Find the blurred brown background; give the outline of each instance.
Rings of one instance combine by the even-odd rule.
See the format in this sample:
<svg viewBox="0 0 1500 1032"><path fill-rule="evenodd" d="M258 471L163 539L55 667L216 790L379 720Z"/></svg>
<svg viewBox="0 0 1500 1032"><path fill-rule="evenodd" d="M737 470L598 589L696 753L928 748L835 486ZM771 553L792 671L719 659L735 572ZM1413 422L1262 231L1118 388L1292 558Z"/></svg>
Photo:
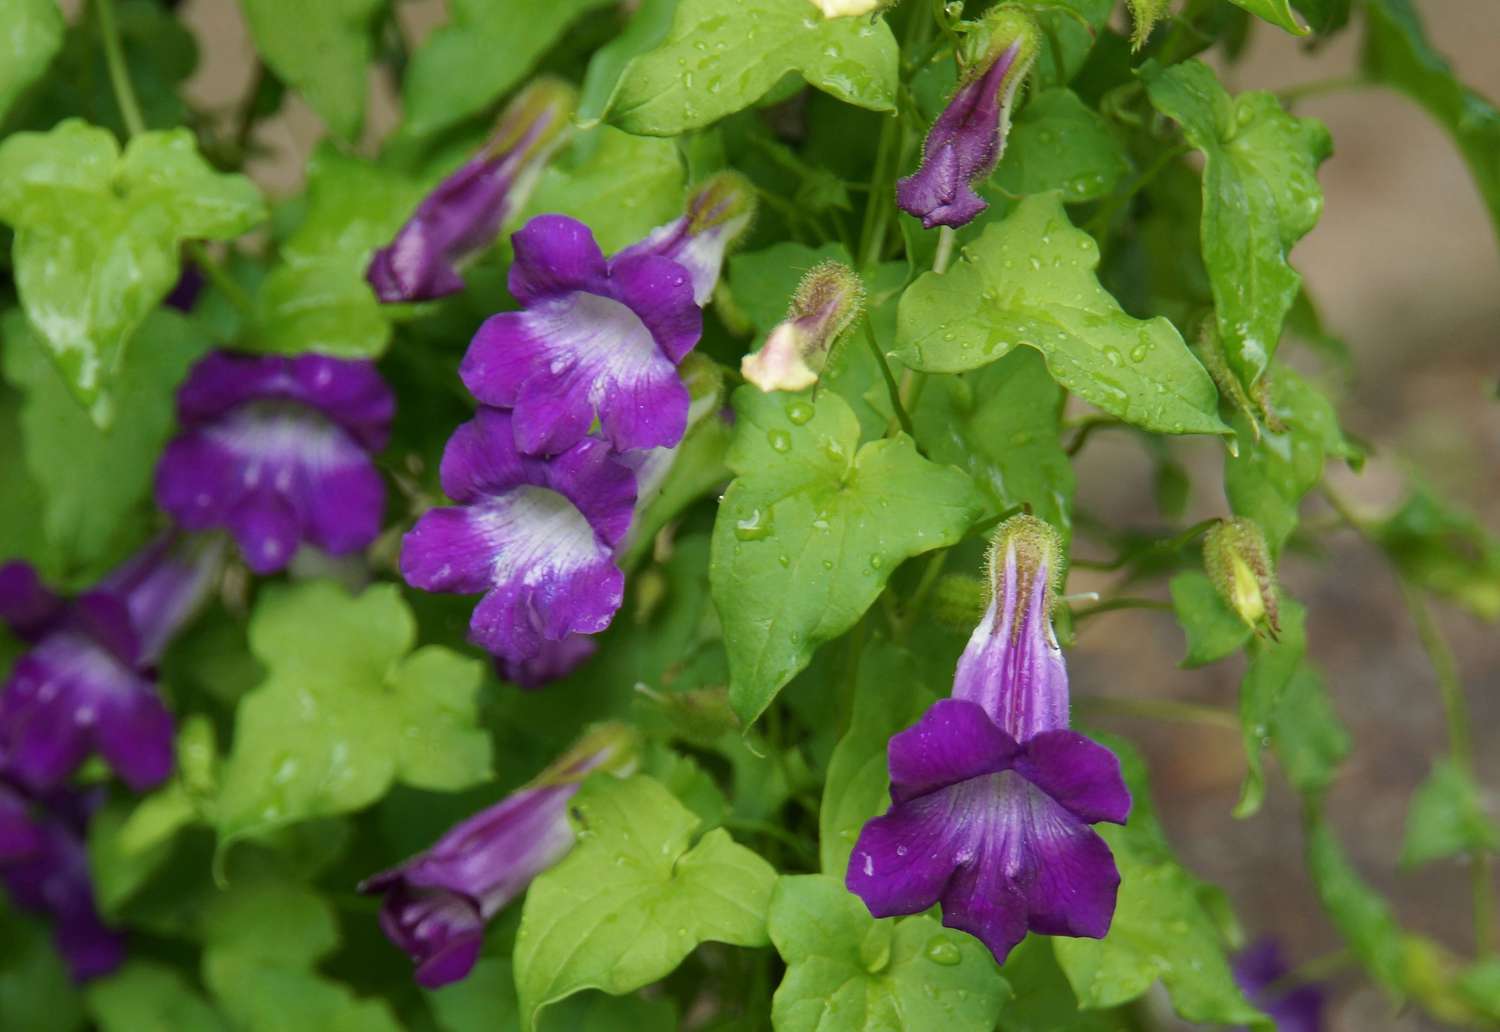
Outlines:
<svg viewBox="0 0 1500 1032"><path fill-rule="evenodd" d="M1373 510L1395 504L1409 469L1471 508L1492 528L1500 528L1500 403L1494 400L1500 315L1500 248L1458 152L1420 110L1396 93L1366 89L1307 98L1295 110L1328 123L1336 152L1320 173L1327 200L1322 223L1294 254L1332 332L1349 342L1357 371L1341 409L1346 427L1375 449L1363 475L1333 474L1345 494ZM1397 862L1408 799L1446 740L1433 677L1385 564L1350 533L1330 535L1325 562L1290 559L1282 573L1289 591L1308 605L1313 655L1323 668L1356 746L1329 808L1360 872L1396 901L1403 923L1466 953L1471 947L1467 878L1453 863L1400 874ZM1176 847L1198 874L1229 889L1251 932L1283 936L1295 961L1306 961L1338 946L1301 868L1301 836L1295 802L1274 775L1265 810L1246 822L1229 817L1244 769L1237 735L1210 728L1110 718L1098 722L1137 739L1150 757L1160 807ZM1087 624L1072 657L1076 690L1087 693L1166 697L1233 706L1241 667L1237 658L1197 672L1176 669L1183 641L1169 614L1125 610ZM187 90L197 107L232 109L251 80L251 44L235 0L188 0L182 11L199 36L202 60ZM1457 652L1472 712L1480 774L1485 786L1500 785L1500 646L1493 629L1456 610L1438 609ZM1080 503L1114 523L1149 525L1155 520L1151 469L1144 454L1120 436L1099 434L1079 460ZM1500 99L1500 1L1421 0L1432 40L1474 89ZM1353 31L1315 54L1271 27L1259 26L1244 61L1225 75L1232 88L1281 88L1353 72L1359 40ZM300 184L303 160L320 133L318 120L291 96L282 113L259 132L266 153L251 170L272 193L289 193ZM1347 979L1335 999L1337 1032L1437 1028L1413 1014L1394 1014L1378 994ZM1205 472L1188 517L1222 515L1215 445L1204 441L1183 447L1185 460ZM374 77L365 146L372 148L395 124L393 83ZM401 19L414 42L445 18L442 0L402 0ZM1097 586L1078 576L1070 591Z"/></svg>

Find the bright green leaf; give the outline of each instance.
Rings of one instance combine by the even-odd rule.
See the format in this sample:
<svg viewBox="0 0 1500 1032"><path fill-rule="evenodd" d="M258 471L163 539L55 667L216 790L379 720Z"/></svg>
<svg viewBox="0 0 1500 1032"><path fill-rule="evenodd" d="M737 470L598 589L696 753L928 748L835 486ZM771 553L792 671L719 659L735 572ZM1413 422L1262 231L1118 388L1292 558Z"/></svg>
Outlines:
<svg viewBox="0 0 1500 1032"><path fill-rule="evenodd" d="M610 106L619 84L631 61L659 46L668 36L674 19L679 0L642 0L622 32L597 50L591 59L581 88L576 120L585 127L597 124Z"/></svg>
<svg viewBox="0 0 1500 1032"><path fill-rule="evenodd" d="M1083 103L1071 90L1058 88L1032 95L1011 128L1004 156L991 177L991 182L1010 195L1020 196L1059 190L1068 204L1094 200L1110 194L1132 167L1124 147L1103 117Z"/></svg>
<svg viewBox="0 0 1500 1032"><path fill-rule="evenodd" d="M235 1026L257 1032L400 1032L400 1028L384 1001L357 998L347 987L315 972L314 966L339 945L338 925L331 907L304 885L263 881L235 885L231 891L218 894L202 917L202 976Z"/></svg>
<svg viewBox="0 0 1500 1032"><path fill-rule="evenodd" d="M435 991L424 992L443 1032L509 1032L519 1025L519 1013L511 961L506 958L483 956L465 978ZM646 1000L638 996L616 997L597 992L584 992L555 1004L544 1012L540 1025L543 1032L674 1032L678 1029L677 1016L671 998Z"/></svg>
<svg viewBox="0 0 1500 1032"><path fill-rule="evenodd" d="M1369 0L1364 5L1366 32L1362 64L1367 75L1405 93L1423 107L1453 138L1465 160L1489 212L1495 232L1500 236L1500 113L1493 103L1459 82L1448 62L1430 45L1412 0Z"/></svg>
<svg viewBox="0 0 1500 1032"><path fill-rule="evenodd" d="M232 239L264 218L266 210L256 187L245 176L217 173L200 156L187 129L143 133L131 140L122 155L112 134L71 118L47 133L18 132L0 143L0 219L15 228L13 255L16 283L27 317L43 339L71 389L101 426L109 424L115 413L106 395L123 368L128 341L176 282L179 270L178 246L185 239Z"/></svg>
<svg viewBox="0 0 1500 1032"><path fill-rule="evenodd" d="M631 136L606 125L578 137L543 173L518 222L543 213L567 214L589 225L604 252L611 253L639 240L652 228L677 218L683 211L684 171L678 148L670 141Z"/></svg>
<svg viewBox="0 0 1500 1032"><path fill-rule="evenodd" d="M1117 1010L1083 1010L1058 963L1050 937L1029 934L1008 956L1001 973L1013 988L1014 996L1004 1007L1000 1022L1000 1032L1139 1032L1128 1008Z"/></svg>
<svg viewBox="0 0 1500 1032"><path fill-rule="evenodd" d="M858 446L859 428L853 411L840 397L826 391L816 402L742 387L733 396L738 417L728 465L739 475L723 497L715 524L709 582L723 624L730 661L730 701L746 726L757 719L779 690L808 662L815 647L849 629L877 597L893 571L905 558L957 542L979 513L981 501L967 476L921 458L905 436Z"/></svg>
<svg viewBox="0 0 1500 1032"><path fill-rule="evenodd" d="M1205 574L1197 571L1184 571L1171 578L1170 589L1175 615L1187 638L1187 652L1181 666L1191 668L1218 661L1237 651L1251 635L1251 628L1230 608Z"/></svg>
<svg viewBox="0 0 1500 1032"><path fill-rule="evenodd" d="M1364 967L1378 983L1399 996L1405 992L1405 950L1400 926L1386 901L1362 879L1352 866L1332 831L1322 819L1313 817L1306 828L1306 865L1322 904L1345 941Z"/></svg>
<svg viewBox="0 0 1500 1032"><path fill-rule="evenodd" d="M1283 772L1294 787L1306 795L1319 796L1331 784L1339 765L1349 753L1351 746L1349 735L1333 707L1322 677L1305 661L1296 671L1282 693L1270 722L1270 737Z"/></svg>
<svg viewBox="0 0 1500 1032"><path fill-rule="evenodd" d="M1041 86L1048 88L1067 85L1080 72L1099 38L1108 34L1107 26L1114 4L1113 0L1031 0L1026 5L1042 29L1042 45L1033 71Z"/></svg>
<svg viewBox="0 0 1500 1032"><path fill-rule="evenodd" d="M883 19L855 18L821 19L805 0L680 0L671 32L660 46L632 61L619 82L605 117L621 128L636 134L669 136L706 125L756 102L789 73L798 72L812 85L848 103L879 111L894 109L899 59L897 43Z"/></svg>
<svg viewBox="0 0 1500 1032"><path fill-rule="evenodd" d="M240 0L261 57L286 82L299 91L335 136L352 140L361 128L368 86L367 76L373 48L373 20L383 6L383 0L319 0L311 4L300 0Z"/></svg>
<svg viewBox="0 0 1500 1032"><path fill-rule="evenodd" d="M222 790L213 815L223 841L293 822L355 811L379 799L397 779L417 787L454 791L477 783L489 776L489 738L475 726L481 663L433 645L408 654L416 638L415 621L393 584L377 585L352 598L330 582L305 582L292 588L265 588L250 621L250 648L270 671L264 684L241 699L237 712L234 745L222 773Z"/></svg>
<svg viewBox="0 0 1500 1032"><path fill-rule="evenodd" d="M57 0L0 0L0 25L4 25L4 32L0 32L0 119L4 116L12 103L22 91L44 73L61 47L66 26Z"/></svg>
<svg viewBox="0 0 1500 1032"><path fill-rule="evenodd" d="M12 310L0 322L0 367L9 381L26 394L20 417L25 464L42 495L42 524L58 577L70 581L98 573L140 541L147 531L154 464L173 427L173 393L193 362L207 351L210 343L195 324L175 311L157 310L147 318L117 373L116 419L111 429L103 432L74 401L69 388L20 313Z"/></svg>
<svg viewBox="0 0 1500 1032"><path fill-rule="evenodd" d="M912 415L918 442L931 459L966 469L986 496L992 514L1024 504L1034 514L1068 535L1071 528L1075 476L1060 437L1064 392L1049 375L1042 359L1029 349L1020 349L978 370L956 377L936 377L928 382Z"/></svg>
<svg viewBox="0 0 1500 1032"><path fill-rule="evenodd" d="M1141 997L1158 979L1164 984L1178 1014L1192 1022L1270 1027L1269 1021L1245 1000L1231 973L1218 926L1203 904L1203 885L1175 861L1152 809L1143 762L1133 749L1112 737L1107 744L1118 754L1134 802L1127 826L1101 824L1096 829L1110 846L1122 878L1114 917L1108 935L1101 940L1058 937L1053 940L1056 956L1083 1008L1112 1007Z"/></svg>
<svg viewBox="0 0 1500 1032"><path fill-rule="evenodd" d="M841 879L818 874L780 878L771 901L767 928L788 969L773 999L772 1019L777 1032L901 1032L912 1029L945 1029L951 1032L992 1032L1010 990L984 946L971 936L945 929L932 916L914 916L895 921L876 921L860 900L845 889Z"/></svg>
<svg viewBox="0 0 1500 1032"><path fill-rule="evenodd" d="M886 747L891 736L915 723L923 711L948 685L922 684L919 666L910 652L882 642L876 642L861 657L849 727L837 744L829 762L819 815L820 866L825 874L843 878L856 837L865 822L881 813L889 803L889 779Z"/></svg>
<svg viewBox="0 0 1500 1032"><path fill-rule="evenodd" d="M1307 647L1304 608L1293 600L1283 597L1280 603L1281 632L1277 641L1254 638L1249 649L1250 661L1241 683L1240 696L1240 714L1243 744L1247 761L1247 775L1233 815L1243 818L1254 814L1260 807L1264 794L1263 749L1271 735L1272 722L1304 661Z"/></svg>
<svg viewBox="0 0 1500 1032"><path fill-rule="evenodd" d="M403 93L407 130L418 135L432 134L482 112L526 77L545 52L585 13L607 5L608 0L452 0L450 23L436 30L413 55L406 73Z"/></svg>
<svg viewBox="0 0 1500 1032"><path fill-rule="evenodd" d="M523 1032L533 1032L541 1008L590 987L615 995L627 993L670 974L699 942L714 941L753 947L767 943L765 920L776 872L756 854L734 842L723 829L714 829L689 846L699 820L655 780L641 775L625 780L595 774L580 790L571 808L580 840L567 858L532 884L526 898L514 956Z"/></svg>
<svg viewBox="0 0 1500 1032"><path fill-rule="evenodd" d="M120 970L87 984L87 1008L102 1032L225 1032L229 1026L176 969L148 960L133 960Z"/></svg>
<svg viewBox="0 0 1500 1032"><path fill-rule="evenodd" d="M343 357L374 357L383 352L391 337L390 319L364 278L370 255L390 240L421 199L421 185L380 166L343 154L326 143L309 159L307 212L302 222L281 248L282 263L273 268L260 285L249 343L261 350L282 353L311 351Z"/></svg>
<svg viewBox="0 0 1500 1032"><path fill-rule="evenodd" d="M1300 289L1302 279L1287 261L1291 247L1315 226L1324 205L1316 169L1331 152L1331 138L1321 122L1287 115L1273 93L1254 91L1231 97L1205 63L1190 61L1163 70L1154 68L1145 73L1149 95L1156 110L1180 123L1187 140L1203 154L1201 242L1214 296L1218 328L1232 369L1248 388L1266 372L1281 337L1284 320Z"/></svg>
<svg viewBox="0 0 1500 1032"><path fill-rule="evenodd" d="M1231 0L1238 6L1269 23L1283 29L1295 36L1305 36L1310 31L1300 21L1292 9L1289 0Z"/></svg>
<svg viewBox="0 0 1500 1032"><path fill-rule="evenodd" d="M1479 787L1468 773L1450 758L1442 758L1435 762L1429 775L1414 795L1408 815L1402 851L1402 865L1415 867L1435 860L1478 851L1495 852L1500 849L1500 829L1485 811Z"/></svg>
<svg viewBox="0 0 1500 1032"><path fill-rule="evenodd" d="M1500 540L1470 513L1452 505L1430 491L1419 486L1395 514L1377 526L1375 532L1380 544L1409 581L1458 603L1485 620L1500 620Z"/></svg>
<svg viewBox="0 0 1500 1032"><path fill-rule="evenodd" d="M1125 313L1094 276L1100 254L1095 240L1070 224L1056 193L1029 197L1001 222L989 225L945 274L925 273L903 295L898 312L897 357L910 368L931 372L959 372L979 368L1023 345L1040 351L1052 376L1065 388L1127 422L1162 433L1218 433L1226 430L1217 415L1217 393L1208 374L1189 351L1175 328L1163 318L1140 321Z"/></svg>

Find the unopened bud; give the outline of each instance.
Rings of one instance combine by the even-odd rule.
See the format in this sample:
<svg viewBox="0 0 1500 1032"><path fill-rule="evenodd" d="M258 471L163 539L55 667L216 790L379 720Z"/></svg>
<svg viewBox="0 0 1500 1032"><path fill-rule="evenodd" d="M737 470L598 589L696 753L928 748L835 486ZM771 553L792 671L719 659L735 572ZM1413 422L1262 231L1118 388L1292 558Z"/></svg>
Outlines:
<svg viewBox="0 0 1500 1032"><path fill-rule="evenodd" d="M714 742L728 732L740 730L740 723L729 703L727 687L716 687L678 691L656 691L638 683L635 690L658 708L675 733L688 740L701 743Z"/></svg>
<svg viewBox="0 0 1500 1032"><path fill-rule="evenodd" d="M589 773L600 771L627 778L639 765L642 743L639 733L629 725L621 723L606 723L593 726L565 753L560 756L531 782L531 786L557 785L583 780Z"/></svg>
<svg viewBox="0 0 1500 1032"><path fill-rule="evenodd" d="M839 339L863 311L864 289L861 280L849 266L837 261L826 261L809 270L800 283L789 308L787 318L772 330L761 350L742 359L741 371L746 380L765 391L800 391L815 384Z"/></svg>
<svg viewBox="0 0 1500 1032"><path fill-rule="evenodd" d="M1019 514L1001 523L994 533L988 559L993 597L1027 599L1031 597L1035 578L1041 576L1047 580L1042 597L1043 618L1049 618L1055 603L1062 572L1062 549L1060 536L1055 528L1047 522L1029 514ZM1013 553L1015 584L1007 584L1008 571L1012 568L1010 557Z"/></svg>
<svg viewBox="0 0 1500 1032"><path fill-rule="evenodd" d="M1218 593L1249 627L1258 628L1264 623L1273 638L1280 632L1275 576L1264 535L1256 523L1243 517L1217 523L1207 534L1204 543L1204 559L1207 572Z"/></svg>

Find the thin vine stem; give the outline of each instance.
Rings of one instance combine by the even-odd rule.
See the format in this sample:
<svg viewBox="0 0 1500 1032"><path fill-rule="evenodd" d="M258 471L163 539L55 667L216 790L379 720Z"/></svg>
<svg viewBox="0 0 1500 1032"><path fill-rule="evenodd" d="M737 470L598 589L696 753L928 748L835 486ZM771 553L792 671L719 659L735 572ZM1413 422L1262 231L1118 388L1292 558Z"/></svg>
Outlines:
<svg viewBox="0 0 1500 1032"><path fill-rule="evenodd" d="M1172 603L1161 600L1139 597L1121 596L1100 601L1096 604L1076 610L1072 614L1075 623L1103 613L1132 609L1169 611L1173 609Z"/></svg>
<svg viewBox="0 0 1500 1032"><path fill-rule="evenodd" d="M1076 695L1074 699L1076 706L1085 712L1133 717L1218 728L1236 733L1241 732L1241 722L1236 714L1223 708L1177 700Z"/></svg>
<svg viewBox="0 0 1500 1032"><path fill-rule="evenodd" d="M144 133L147 128L137 97L131 84L113 7L113 0L94 0L112 90L128 134L133 137Z"/></svg>
<svg viewBox="0 0 1500 1032"><path fill-rule="evenodd" d="M916 438L912 421L902 401L900 389L875 335L872 323L867 311L862 318L864 335L880 369L887 388L894 415L893 427L898 424L901 429L910 436Z"/></svg>

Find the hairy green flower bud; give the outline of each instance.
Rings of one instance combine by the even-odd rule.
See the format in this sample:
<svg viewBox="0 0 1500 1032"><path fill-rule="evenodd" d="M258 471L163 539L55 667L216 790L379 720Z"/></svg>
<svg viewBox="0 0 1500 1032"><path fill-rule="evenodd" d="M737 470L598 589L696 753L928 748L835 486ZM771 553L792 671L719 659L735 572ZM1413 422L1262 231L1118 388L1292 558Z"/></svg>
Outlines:
<svg viewBox="0 0 1500 1032"><path fill-rule="evenodd" d="M1204 541L1204 558L1206 570L1217 591L1248 626L1255 628L1266 627L1273 638L1280 632L1275 574L1263 532L1256 523L1243 517L1217 523L1207 534Z"/></svg>
<svg viewBox="0 0 1500 1032"><path fill-rule="evenodd" d="M798 391L814 385L839 339L859 316L863 309L864 289L860 278L849 266L837 261L826 261L809 270L800 283L789 308L787 318L772 330L762 348L742 360L741 370L746 380L765 391Z"/></svg>
<svg viewBox="0 0 1500 1032"><path fill-rule="evenodd" d="M1042 612L1050 616L1058 594L1063 566L1062 544L1057 529L1047 522L1029 514L1018 514L1000 524L994 532L988 558L992 597L1006 597L1013 592L1018 598L1029 598L1032 591L1034 578L1039 575L1047 579L1042 600ZM1015 556L1014 570L1015 584L1006 584L1008 557L1012 552Z"/></svg>

